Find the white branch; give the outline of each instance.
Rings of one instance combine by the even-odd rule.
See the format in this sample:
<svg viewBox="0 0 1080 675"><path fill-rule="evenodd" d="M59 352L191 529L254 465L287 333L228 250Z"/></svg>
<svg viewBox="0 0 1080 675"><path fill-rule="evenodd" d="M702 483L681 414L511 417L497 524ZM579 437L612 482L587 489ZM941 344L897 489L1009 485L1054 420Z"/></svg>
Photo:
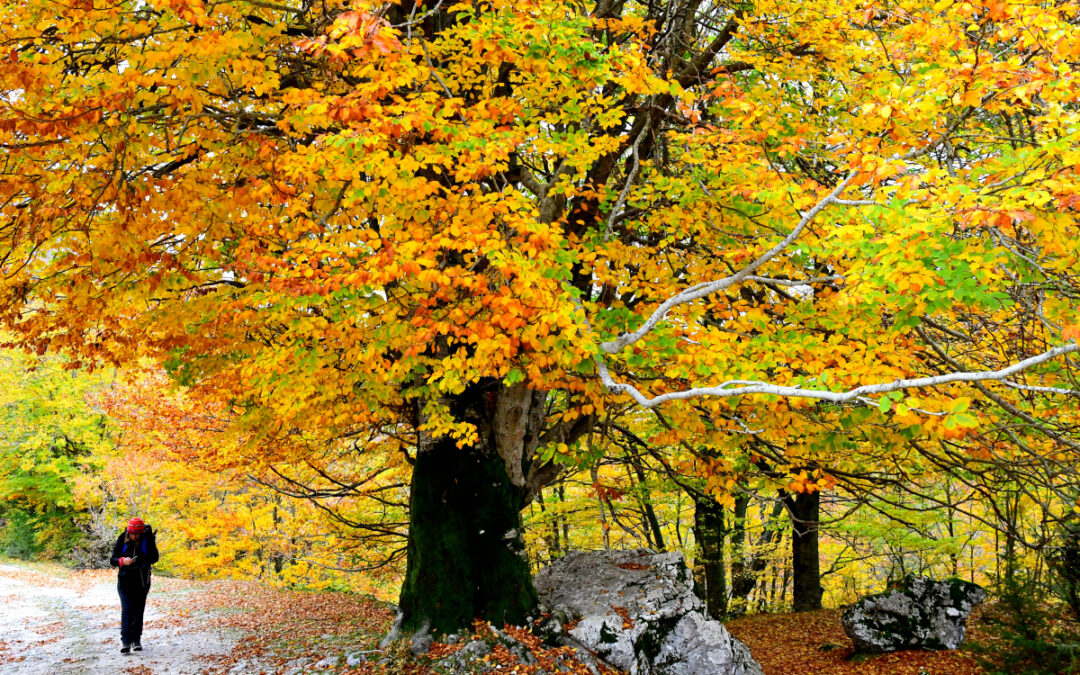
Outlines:
<svg viewBox="0 0 1080 675"><path fill-rule="evenodd" d="M838 196L847 186L854 176L854 171L841 181L833 190L802 216L799 222L784 239L751 263L734 274L719 280L700 283L690 287L673 296L658 306L640 328L633 332L620 335L616 340L601 343L600 348L608 354L615 354L627 346L635 343L651 332L670 310L677 306L688 303L726 289L747 279L759 268L784 250L797 238L811 221L827 206L837 200Z"/></svg>
<svg viewBox="0 0 1080 675"><path fill-rule="evenodd" d="M1008 381L1004 381L1000 383L1008 387L1023 391L1060 395L1080 396L1080 390L1076 390L1060 388L1024 385Z"/></svg>
<svg viewBox="0 0 1080 675"><path fill-rule="evenodd" d="M842 280L839 276L797 281L754 276L754 272L792 244L815 217L830 204L853 206L882 205L872 200L860 199L841 199L840 195L856 175L853 170L828 194L803 215L792 231L777 244L741 270L722 279L694 284L662 302L636 331L622 334L614 340L601 343L599 352L594 357L600 379L610 392L628 394L640 405L650 409L667 401L709 396L732 397L759 394L793 398L807 398L835 402L858 401L864 404L871 401L865 395L928 387L955 382L1000 381L1034 366L1051 360L1059 356L1080 350L1080 346L1074 341L997 371L962 372L862 386L843 392L777 385L759 381L729 381L718 386L694 388L648 398L631 384L615 382L602 355L617 353L648 335L673 308L713 294L745 281L793 286ZM897 159L908 161L923 156L946 141L963 118L934 141L923 148L914 148ZM1071 390L1048 388L1029 388L1047 393L1062 394L1076 394ZM616 208L626 195L621 193ZM1005 381L1007 386L1022 387Z"/></svg>
<svg viewBox="0 0 1080 675"><path fill-rule="evenodd" d="M614 393L626 393L643 407L652 408L668 401L710 396L715 397L733 397L757 394L771 395L789 398L807 398L840 403L857 399L869 394L878 394L901 390L923 388L956 382L999 381L1035 366L1069 353L1080 351L1080 346L1074 341L996 371L961 372L921 378L896 380L889 382L862 386L841 392L777 385L764 382L734 381L725 384L741 384L733 389L723 386L694 388L648 398L632 385L614 382L602 358L596 359L599 376L607 388Z"/></svg>
<svg viewBox="0 0 1080 675"><path fill-rule="evenodd" d="M743 281L751 281L782 286L803 286L821 283L827 283L843 281L844 277L839 275L819 277L801 280L781 279L767 277L751 276L745 277Z"/></svg>

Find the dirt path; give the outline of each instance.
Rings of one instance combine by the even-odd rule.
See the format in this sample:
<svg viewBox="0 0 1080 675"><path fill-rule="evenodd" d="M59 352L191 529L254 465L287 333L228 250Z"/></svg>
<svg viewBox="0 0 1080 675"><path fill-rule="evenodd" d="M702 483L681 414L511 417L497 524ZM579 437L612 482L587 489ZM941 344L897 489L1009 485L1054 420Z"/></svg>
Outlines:
<svg viewBox="0 0 1080 675"><path fill-rule="evenodd" d="M119 651L119 627L120 609L114 571L63 572L46 567L0 564L0 675L49 673L54 674L138 673L143 674L202 674L209 666L204 657L227 654L235 644L236 634L209 627L203 615L184 608L184 598L198 590L194 583L156 577L146 608L143 637L144 652L124 656Z"/></svg>

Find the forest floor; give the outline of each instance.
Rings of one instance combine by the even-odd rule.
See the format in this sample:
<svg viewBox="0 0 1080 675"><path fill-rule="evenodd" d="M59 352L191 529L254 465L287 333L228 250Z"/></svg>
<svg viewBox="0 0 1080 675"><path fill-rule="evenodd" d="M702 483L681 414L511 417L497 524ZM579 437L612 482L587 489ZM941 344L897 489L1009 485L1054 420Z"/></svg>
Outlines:
<svg viewBox="0 0 1080 675"><path fill-rule="evenodd" d="M119 653L119 608L113 570L73 572L57 566L0 562L0 675L51 673L66 675L101 672L146 675L305 673L423 675L432 671L421 665L374 653L378 641L387 631L394 616L385 604L352 594L280 591L252 582L220 581L194 582L156 576L146 610L142 652L125 656ZM811 613L755 615L728 624L733 634L747 644L768 675L976 675L983 672L966 652L902 652L860 660L850 660L852 649L840 624L838 610ZM492 672L527 674L532 671L495 652L492 656Z"/></svg>
<svg viewBox="0 0 1080 675"><path fill-rule="evenodd" d="M756 614L725 623L732 634L746 644L767 675L981 675L984 671L965 649L945 651L901 651L888 654L855 656L853 645L845 633L841 621L841 610L829 609L816 612L777 614ZM968 621L968 639L981 639L977 612Z"/></svg>

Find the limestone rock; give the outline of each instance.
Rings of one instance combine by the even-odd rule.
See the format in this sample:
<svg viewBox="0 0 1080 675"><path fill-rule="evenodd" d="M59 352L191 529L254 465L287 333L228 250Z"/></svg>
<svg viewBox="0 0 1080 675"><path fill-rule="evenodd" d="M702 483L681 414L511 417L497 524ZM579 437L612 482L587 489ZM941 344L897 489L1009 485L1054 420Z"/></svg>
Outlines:
<svg viewBox="0 0 1080 675"><path fill-rule="evenodd" d="M450 675L479 675L483 673L499 673L503 667L496 661L490 661L486 658L498 647L504 648L518 663L534 670L529 670L537 675L552 675L559 673L571 672L583 665L594 675L601 675L591 655L574 644L562 644L572 648L572 653L556 655L546 664L547 668L539 668L540 664L527 645L511 635L489 624L481 635L462 638L463 646L457 651L447 656L431 661L434 672ZM572 662L578 660L578 665Z"/></svg>
<svg viewBox="0 0 1080 675"><path fill-rule="evenodd" d="M978 585L957 579L935 581L925 577L907 576L898 587L882 593L865 597L844 611L842 621L846 632L855 644L857 650L864 652L888 652L903 649L938 650L959 648L966 634L966 621L971 610L985 599L986 591Z"/></svg>
<svg viewBox="0 0 1080 675"><path fill-rule="evenodd" d="M452 674L484 672L486 668L483 659L492 652L492 646L480 639L466 643L460 650L449 656L435 662L441 671Z"/></svg>
<svg viewBox="0 0 1080 675"><path fill-rule="evenodd" d="M635 551L573 552L540 572L534 582L543 610L561 619L578 622L567 633L612 666L635 675L696 675L702 673L721 675L762 675L761 668L752 658L747 647L729 634L722 624L706 617L702 601L693 594L691 577L679 553L658 554L639 550Z"/></svg>

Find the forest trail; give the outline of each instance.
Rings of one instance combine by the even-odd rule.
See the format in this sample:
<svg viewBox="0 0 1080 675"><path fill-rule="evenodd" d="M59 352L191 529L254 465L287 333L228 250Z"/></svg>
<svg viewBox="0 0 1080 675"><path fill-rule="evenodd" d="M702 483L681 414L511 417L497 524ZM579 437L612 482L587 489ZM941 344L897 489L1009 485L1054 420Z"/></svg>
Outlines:
<svg viewBox="0 0 1080 675"><path fill-rule="evenodd" d="M125 656L119 653L119 604L115 587L115 570L71 571L56 565L0 562L0 675L97 675L101 673L136 675L252 675L260 673L279 675L384 675L393 669L357 656L374 653L377 641L388 631L393 615L387 605L365 596L333 592L286 591L255 582L226 580L192 581L156 576L147 606L142 653ZM733 635L745 642L768 675L983 675L968 651L925 652L907 651L875 656L864 660L850 659L852 649L840 623L839 609L793 614L751 615L727 624ZM428 675L432 670L421 663L407 667L413 675ZM493 671L514 672L513 662L492 662ZM982 631L977 612L968 626L973 637Z"/></svg>
<svg viewBox="0 0 1080 675"><path fill-rule="evenodd" d="M143 638L144 651L125 656L119 653L119 629L120 607L116 589L115 570L100 570L55 574L44 568L0 563L0 611L5 617L0 623L0 675L47 673L52 674L116 673L195 674L204 672L209 665L207 657L228 655L236 641L236 632L210 627L203 614L184 608L185 597L198 590L198 583L155 577L146 609Z"/></svg>

